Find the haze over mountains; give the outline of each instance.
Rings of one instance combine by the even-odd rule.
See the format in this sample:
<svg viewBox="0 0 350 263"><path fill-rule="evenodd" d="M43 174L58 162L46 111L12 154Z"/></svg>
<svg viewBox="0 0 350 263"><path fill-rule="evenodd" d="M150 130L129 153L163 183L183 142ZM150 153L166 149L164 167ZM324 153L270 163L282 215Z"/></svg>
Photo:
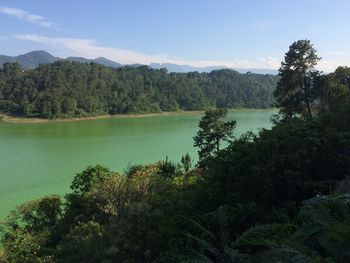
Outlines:
<svg viewBox="0 0 350 263"><path fill-rule="evenodd" d="M4 64L8 62L12 63L17 62L25 69L32 69L37 67L41 64L49 64L59 60L65 60L78 62L83 63L89 63L94 62L106 66L116 68L126 66L114 61L101 57L94 59L89 59L81 57L72 57L62 58L56 57L45 51L41 50L42 51L33 51L17 56L12 56L0 55L0 68ZM169 72L173 72L184 73L196 71L201 72L210 72L214 70L222 69L226 69L229 67L221 66L195 67L188 65L181 65L169 63L152 63L148 66L155 69L166 68ZM245 73L250 72L260 74L270 74L275 75L279 72L273 69L257 68L231 68L241 73ZM141 66L141 64L132 64L131 66Z"/></svg>

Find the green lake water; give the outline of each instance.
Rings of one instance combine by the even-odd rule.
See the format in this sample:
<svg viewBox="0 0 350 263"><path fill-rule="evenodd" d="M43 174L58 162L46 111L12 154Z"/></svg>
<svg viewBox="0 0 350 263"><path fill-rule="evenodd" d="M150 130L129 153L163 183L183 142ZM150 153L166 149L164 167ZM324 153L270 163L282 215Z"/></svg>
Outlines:
<svg viewBox="0 0 350 263"><path fill-rule="evenodd" d="M193 136L197 133L200 114L179 114L164 116L154 116L138 118L112 118L71 122L56 122L29 124L14 124L0 121L0 219L4 218L15 206L29 200L49 194L66 194L69 190L69 186L75 174L89 165L101 164L115 171L123 172L129 165L151 163L160 160L164 160L166 156L173 161L179 162L183 154L189 152L193 160L197 158L196 150L193 146ZM269 110L248 110L230 111L227 118L237 120L236 136L248 131L257 131L262 128L271 128L270 117L278 111L271 109Z"/></svg>

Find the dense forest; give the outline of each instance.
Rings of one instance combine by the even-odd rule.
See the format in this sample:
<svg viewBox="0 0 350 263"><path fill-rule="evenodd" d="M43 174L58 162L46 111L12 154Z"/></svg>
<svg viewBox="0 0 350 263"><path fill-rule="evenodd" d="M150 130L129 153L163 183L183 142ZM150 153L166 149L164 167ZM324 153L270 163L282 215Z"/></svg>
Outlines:
<svg viewBox="0 0 350 263"><path fill-rule="evenodd" d="M274 118L272 130L263 130L256 134L249 133L234 139L231 133L238 124L234 121L225 122L226 110L213 108L206 111L199 124L199 130L194 139L194 145L198 147L200 160L194 167L187 153L176 163L165 160L154 164L131 166L123 175L98 165L89 167L76 175L71 185L71 191L64 197L52 195L28 202L16 208L1 225L1 243L0 262L126 262L176 262L233 263L237 262L326 263L345 263L350 261L350 68L340 67L333 73L323 75L314 68L319 59L311 43L304 39L291 44L279 71L279 80L274 93L277 106L281 109L280 114Z"/></svg>
<svg viewBox="0 0 350 263"><path fill-rule="evenodd" d="M6 63L0 71L0 110L12 114L29 117L38 116L42 118L60 118L92 116L106 114L141 113L152 112L186 110L204 110L211 106L233 108L266 108L271 107L273 98L272 94L277 82L277 76L248 73L242 74L232 70L219 70L208 73L168 73L166 69L155 70L147 66L114 68L106 67L96 63L87 64L67 61L58 61L51 64L42 65L32 70L23 70L17 63Z"/></svg>

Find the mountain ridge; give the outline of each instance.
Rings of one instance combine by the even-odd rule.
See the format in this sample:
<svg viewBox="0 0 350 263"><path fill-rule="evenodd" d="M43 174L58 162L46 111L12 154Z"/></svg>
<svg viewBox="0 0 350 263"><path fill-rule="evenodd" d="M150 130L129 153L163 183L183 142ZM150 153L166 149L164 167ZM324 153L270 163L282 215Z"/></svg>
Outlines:
<svg viewBox="0 0 350 263"><path fill-rule="evenodd" d="M37 67L41 64L50 64L57 61L61 60L65 60L73 62L86 63L97 63L106 66L110 67L117 68L124 66L130 66L135 67L144 65L137 63L128 65L124 65L115 61L108 59L104 57L100 57L93 59L88 59L83 57L79 57L71 56L66 58L62 58L56 57L46 51L42 50L35 51L31 51L21 55L15 56L0 55L0 68L6 63L13 63L17 62L25 69L33 69ZM224 66L214 66L196 67L189 65L180 65L172 63L150 63L148 66L155 69L166 68L168 72L185 73L192 72L196 71L201 73L206 72L208 73L214 70L225 69L231 69L243 74L249 72L257 74L264 74L277 75L278 71L273 69L263 68L231 68Z"/></svg>

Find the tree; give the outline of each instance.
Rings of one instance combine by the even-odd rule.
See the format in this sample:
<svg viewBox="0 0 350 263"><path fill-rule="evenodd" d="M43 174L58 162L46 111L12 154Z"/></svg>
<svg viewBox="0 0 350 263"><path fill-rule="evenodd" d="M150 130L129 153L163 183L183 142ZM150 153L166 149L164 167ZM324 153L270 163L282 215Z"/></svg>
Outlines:
<svg viewBox="0 0 350 263"><path fill-rule="evenodd" d="M211 109L207 110L199 123L199 130L194 138L194 146L199 148L198 155L199 153L199 165L202 166L208 158L212 156L217 154L220 150L220 145L221 141L229 141L233 136L233 130L236 124L236 121L232 121L224 122L222 120L227 114L227 109Z"/></svg>
<svg viewBox="0 0 350 263"><path fill-rule="evenodd" d="M342 67L338 67L335 72L327 75L321 76L316 83L319 87L319 111L325 112L330 111L335 111L341 105L340 101L344 99L349 92L346 81L347 76L342 74Z"/></svg>
<svg viewBox="0 0 350 263"><path fill-rule="evenodd" d="M284 63L283 61L279 70L280 78L278 82L276 90L273 92L276 99L276 106L282 108L282 112L288 116L305 112L307 109L308 116L312 118L311 104L317 97L316 89L314 84L314 80L320 74L314 68L317 63L321 58L316 55L316 51L309 40L300 40L295 42L289 47L289 51L285 55Z"/></svg>
<svg viewBox="0 0 350 263"><path fill-rule="evenodd" d="M167 263L190 262L216 263L271 262L295 263L320 262L332 262L336 263L349 262L350 256L350 228L349 224L350 214L350 197L348 193L343 195L329 196L319 196L303 201L302 206L298 214L296 224L287 223L283 224L273 223L275 224L256 225L251 227L245 231L233 241L228 239L220 240L221 236L195 221L190 221L198 230L196 234L186 233L187 239L194 241L192 246L188 245L173 252L170 256L161 258L161 262Z"/></svg>
<svg viewBox="0 0 350 263"><path fill-rule="evenodd" d="M95 184L99 183L106 177L111 175L111 171L108 169L99 165L95 165L97 166L90 166L86 168L83 172L77 174L73 180L71 187L75 194L83 194L88 192Z"/></svg>
<svg viewBox="0 0 350 263"><path fill-rule="evenodd" d="M62 109L64 113L69 115L70 116L74 116L74 115L77 110L77 103L75 99L68 97L67 97L63 99L62 104Z"/></svg>
<svg viewBox="0 0 350 263"><path fill-rule="evenodd" d="M47 255L48 251L44 249L55 230L55 228L62 215L62 201L60 196L56 195L51 195L35 200L29 201L17 207L0 225L0 238L1 246L4 250L4 254L2 257L0 251L0 262L22 262L26 263L33 262L51 262L51 256Z"/></svg>
<svg viewBox="0 0 350 263"><path fill-rule="evenodd" d="M191 158L188 152L186 155L182 156L181 161L183 167L186 174L186 175L188 174L191 167Z"/></svg>

